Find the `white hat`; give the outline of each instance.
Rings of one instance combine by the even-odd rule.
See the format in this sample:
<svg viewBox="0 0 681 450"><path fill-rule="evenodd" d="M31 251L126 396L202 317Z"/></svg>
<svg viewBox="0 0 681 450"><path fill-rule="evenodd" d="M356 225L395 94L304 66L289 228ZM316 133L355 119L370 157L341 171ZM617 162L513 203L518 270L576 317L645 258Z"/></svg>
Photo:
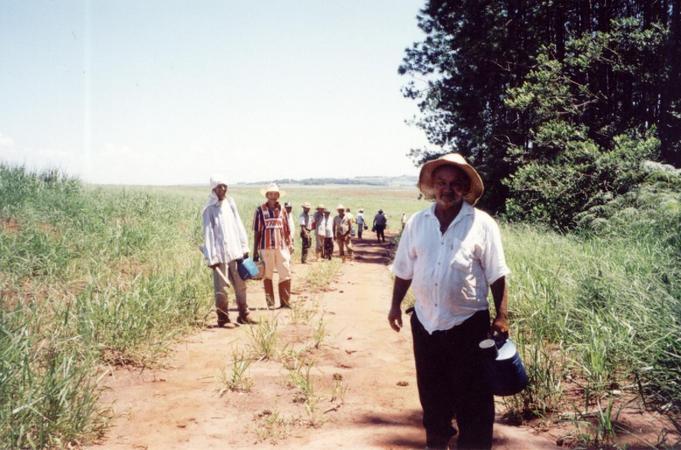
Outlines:
<svg viewBox="0 0 681 450"><path fill-rule="evenodd" d="M265 195L270 192L275 192L280 194L280 196L284 196L285 195L285 191L280 190L277 184L275 183L270 183L268 186L260 191L263 196L267 196Z"/></svg>

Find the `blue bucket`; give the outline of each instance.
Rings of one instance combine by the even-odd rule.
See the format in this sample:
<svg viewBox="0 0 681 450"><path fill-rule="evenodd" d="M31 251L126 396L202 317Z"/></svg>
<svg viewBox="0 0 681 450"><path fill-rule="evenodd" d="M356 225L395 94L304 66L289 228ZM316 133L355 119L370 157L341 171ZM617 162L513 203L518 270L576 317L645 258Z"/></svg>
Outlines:
<svg viewBox="0 0 681 450"><path fill-rule="evenodd" d="M244 280L252 279L253 278L257 278L259 274L259 270L255 262L251 258L247 258L237 262L237 269L239 273L240 278Z"/></svg>
<svg viewBox="0 0 681 450"><path fill-rule="evenodd" d="M509 396L514 395L522 391L528 385L528 377L515 345L509 338L497 339L486 339L480 342L479 346L483 356L483 369L487 380L492 389L493 394L499 396Z"/></svg>

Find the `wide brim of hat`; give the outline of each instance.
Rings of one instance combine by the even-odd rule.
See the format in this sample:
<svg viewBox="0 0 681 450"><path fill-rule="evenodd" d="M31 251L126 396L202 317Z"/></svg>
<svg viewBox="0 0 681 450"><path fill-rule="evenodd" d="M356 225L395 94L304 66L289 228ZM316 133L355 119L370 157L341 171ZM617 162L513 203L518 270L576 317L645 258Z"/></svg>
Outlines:
<svg viewBox="0 0 681 450"><path fill-rule="evenodd" d="M286 195L286 192L282 190L272 191L274 190L269 190L266 188L264 188L260 190L261 195L266 196L267 193L270 192L276 192L280 194L280 197L282 197Z"/></svg>
<svg viewBox="0 0 681 450"><path fill-rule="evenodd" d="M427 162L422 166L419 177L418 188L426 199L435 199L432 178L432 174L437 168L448 165L459 167L468 175L470 182L470 188L468 193L464 196L464 200L470 204L475 205L484 192L484 185L480 176L476 170L469 164L465 161L461 155L452 153Z"/></svg>

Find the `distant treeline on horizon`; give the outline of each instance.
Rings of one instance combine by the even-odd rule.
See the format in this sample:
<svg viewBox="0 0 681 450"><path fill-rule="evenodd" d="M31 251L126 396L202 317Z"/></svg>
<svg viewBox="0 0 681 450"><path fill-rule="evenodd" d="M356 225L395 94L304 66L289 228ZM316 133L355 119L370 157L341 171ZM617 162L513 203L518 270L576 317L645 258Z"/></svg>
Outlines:
<svg viewBox="0 0 681 450"><path fill-rule="evenodd" d="M328 184L347 185L363 185L386 186L415 186L417 181L417 177L404 175L396 177L382 177L378 176L366 177L342 178L328 178L282 179L278 179L270 181L244 182L238 184L247 186L254 185L260 185L272 182L283 185L287 184L310 185L324 185Z"/></svg>

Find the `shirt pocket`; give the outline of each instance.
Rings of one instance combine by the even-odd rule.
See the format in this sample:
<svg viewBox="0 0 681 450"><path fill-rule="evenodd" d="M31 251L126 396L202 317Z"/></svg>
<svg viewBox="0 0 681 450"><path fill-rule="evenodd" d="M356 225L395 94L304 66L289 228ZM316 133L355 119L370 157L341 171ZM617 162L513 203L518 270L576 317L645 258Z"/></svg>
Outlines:
<svg viewBox="0 0 681 450"><path fill-rule="evenodd" d="M474 275L473 271L474 255L472 250L464 246L459 245L458 249L454 253L450 263L454 277L453 289L453 293L457 300L471 301L473 302L477 301L477 281Z"/></svg>

